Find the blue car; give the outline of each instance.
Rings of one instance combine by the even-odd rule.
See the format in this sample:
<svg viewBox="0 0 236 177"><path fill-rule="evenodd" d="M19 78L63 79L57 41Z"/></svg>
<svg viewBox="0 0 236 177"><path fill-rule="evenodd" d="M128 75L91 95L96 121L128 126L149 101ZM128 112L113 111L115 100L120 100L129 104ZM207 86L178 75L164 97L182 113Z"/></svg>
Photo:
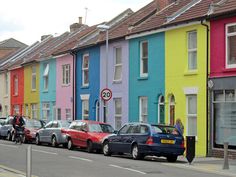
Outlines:
<svg viewBox="0 0 236 177"><path fill-rule="evenodd" d="M103 141L103 152L105 156L109 156L115 153L122 154L127 153L132 155L133 159L143 159L146 155L162 156L166 157L169 162L175 162L178 156L183 154L185 150L184 145L184 139L182 135L178 131L175 127L171 126L161 125L154 125L143 123L127 123L115 134L105 137Z"/></svg>

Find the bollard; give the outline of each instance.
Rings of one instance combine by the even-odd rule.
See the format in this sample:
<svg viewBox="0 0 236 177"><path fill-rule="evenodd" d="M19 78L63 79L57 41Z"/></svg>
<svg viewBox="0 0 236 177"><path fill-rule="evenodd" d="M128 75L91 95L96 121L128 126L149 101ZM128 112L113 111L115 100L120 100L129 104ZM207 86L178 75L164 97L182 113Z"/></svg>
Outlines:
<svg viewBox="0 0 236 177"><path fill-rule="evenodd" d="M229 143L228 142L224 142L224 160L223 169L229 169L228 155L228 145Z"/></svg>
<svg viewBox="0 0 236 177"><path fill-rule="evenodd" d="M26 164L27 162L26 167L26 177L31 177L32 165L32 147L30 144L27 148L27 152L26 155L27 153L26 159L27 157L27 161Z"/></svg>

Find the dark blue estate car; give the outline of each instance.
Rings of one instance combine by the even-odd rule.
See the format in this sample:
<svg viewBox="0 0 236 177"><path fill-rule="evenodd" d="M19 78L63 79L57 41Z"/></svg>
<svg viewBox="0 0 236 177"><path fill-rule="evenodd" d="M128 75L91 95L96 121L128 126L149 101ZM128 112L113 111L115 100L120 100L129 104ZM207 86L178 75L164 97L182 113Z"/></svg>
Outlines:
<svg viewBox="0 0 236 177"><path fill-rule="evenodd" d="M171 126L161 125L152 125L144 123L127 123L119 130L117 134L110 135L103 140L103 152L105 156L112 155L110 154L116 153L120 154L127 153L131 154L134 159L143 159L146 155L165 156L169 162L175 162L178 156L183 154L185 149L184 146L184 139L182 135L178 131L175 127Z"/></svg>

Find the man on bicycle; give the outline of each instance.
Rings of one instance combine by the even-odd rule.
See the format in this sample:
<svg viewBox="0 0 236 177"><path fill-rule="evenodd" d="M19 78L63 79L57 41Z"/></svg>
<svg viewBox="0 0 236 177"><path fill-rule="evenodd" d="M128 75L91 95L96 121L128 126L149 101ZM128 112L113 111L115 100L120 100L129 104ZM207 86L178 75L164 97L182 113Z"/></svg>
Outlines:
<svg viewBox="0 0 236 177"><path fill-rule="evenodd" d="M22 129L24 129L25 122L22 116L16 115L15 114L12 124L13 124L14 134L13 138L14 136L13 140L14 142L17 132L18 131Z"/></svg>

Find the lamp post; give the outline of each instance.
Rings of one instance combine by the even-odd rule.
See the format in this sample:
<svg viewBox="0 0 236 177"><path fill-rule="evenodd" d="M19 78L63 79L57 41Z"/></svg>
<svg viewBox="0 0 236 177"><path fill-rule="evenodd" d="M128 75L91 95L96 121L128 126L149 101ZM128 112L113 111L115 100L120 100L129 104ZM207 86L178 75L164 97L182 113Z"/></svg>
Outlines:
<svg viewBox="0 0 236 177"><path fill-rule="evenodd" d="M105 66L105 88L108 88L108 41L109 37L108 35L108 31L110 27L107 25L98 25L97 28L102 31L105 31L106 33L106 51ZM107 121L106 118L107 120L106 115L106 108L107 110L106 104L106 100L102 99L104 100L103 103L103 121L105 122Z"/></svg>

